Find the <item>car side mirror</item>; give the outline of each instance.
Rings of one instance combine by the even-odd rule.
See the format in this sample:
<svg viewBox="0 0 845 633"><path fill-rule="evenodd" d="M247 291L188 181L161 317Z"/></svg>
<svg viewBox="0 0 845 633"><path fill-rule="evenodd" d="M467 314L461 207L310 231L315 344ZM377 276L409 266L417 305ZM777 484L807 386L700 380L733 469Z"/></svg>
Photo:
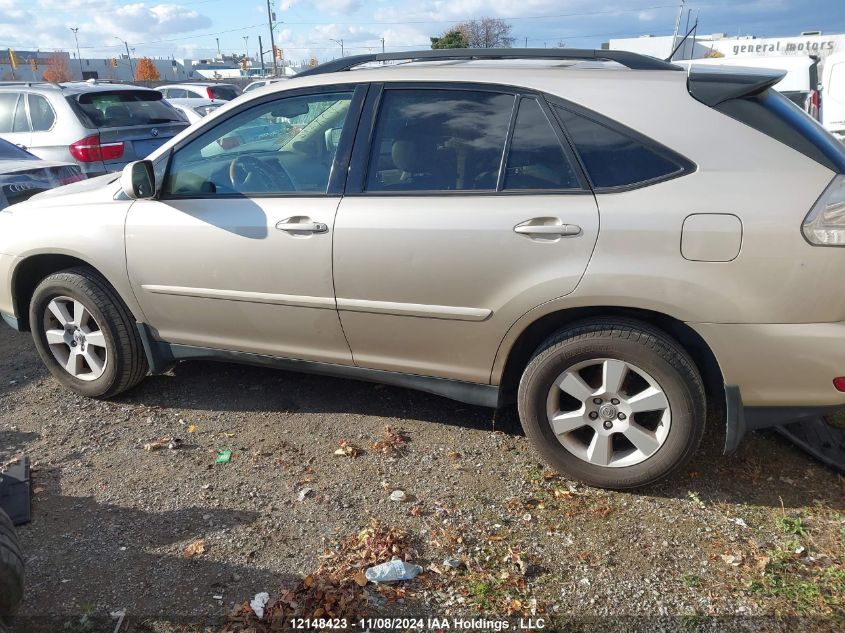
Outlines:
<svg viewBox="0 0 845 633"><path fill-rule="evenodd" d="M146 160L132 162L126 165L123 169L120 179L120 184L124 193L131 199L149 199L155 196L155 178L153 165L151 161Z"/></svg>

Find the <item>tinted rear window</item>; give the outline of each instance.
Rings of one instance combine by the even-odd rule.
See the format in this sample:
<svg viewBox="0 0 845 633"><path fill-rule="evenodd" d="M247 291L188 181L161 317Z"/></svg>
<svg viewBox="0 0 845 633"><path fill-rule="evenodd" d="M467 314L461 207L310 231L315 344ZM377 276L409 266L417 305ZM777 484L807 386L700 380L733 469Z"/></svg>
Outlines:
<svg viewBox="0 0 845 633"><path fill-rule="evenodd" d="M553 128L537 101L532 98L523 98L520 103L506 168L504 183L504 189L509 190L562 189L580 189L580 183L562 148Z"/></svg>
<svg viewBox="0 0 845 633"><path fill-rule="evenodd" d="M153 91L98 91L67 98L79 113L82 123L90 127L103 128L159 124L183 121L178 112L167 103L162 101L161 93Z"/></svg>
<svg viewBox="0 0 845 633"><path fill-rule="evenodd" d="M238 96L237 90L229 86L213 86L209 88L213 97L214 98L228 101L234 99Z"/></svg>
<svg viewBox="0 0 845 633"><path fill-rule="evenodd" d="M771 88L760 94L750 97L727 100L715 106L717 110L773 138L838 173L845 173L845 150L840 142L830 134L817 122L786 97Z"/></svg>
<svg viewBox="0 0 845 633"><path fill-rule="evenodd" d="M663 179L683 173L683 166L660 148L586 117L556 105L555 110L569 135L587 171L593 185L597 188L609 188L629 186Z"/></svg>
<svg viewBox="0 0 845 633"><path fill-rule="evenodd" d="M379 113L371 153L367 182L367 191L428 191L495 190L514 102L513 95L482 91L427 89L391 89L385 91Z"/></svg>

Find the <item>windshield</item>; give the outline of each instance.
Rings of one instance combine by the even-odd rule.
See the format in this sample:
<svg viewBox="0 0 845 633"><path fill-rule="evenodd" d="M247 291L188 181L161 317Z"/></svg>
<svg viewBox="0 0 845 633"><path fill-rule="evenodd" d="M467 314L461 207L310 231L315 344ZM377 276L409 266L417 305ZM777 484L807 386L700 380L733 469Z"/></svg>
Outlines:
<svg viewBox="0 0 845 633"><path fill-rule="evenodd" d="M11 143L0 138L0 159L7 160L36 160L36 157L22 149Z"/></svg>
<svg viewBox="0 0 845 633"><path fill-rule="evenodd" d="M105 128L144 125L150 125L183 121L179 113L162 99L161 93L155 91L137 90L123 90L119 91L101 91L82 94L68 99L75 108L82 122L89 127Z"/></svg>

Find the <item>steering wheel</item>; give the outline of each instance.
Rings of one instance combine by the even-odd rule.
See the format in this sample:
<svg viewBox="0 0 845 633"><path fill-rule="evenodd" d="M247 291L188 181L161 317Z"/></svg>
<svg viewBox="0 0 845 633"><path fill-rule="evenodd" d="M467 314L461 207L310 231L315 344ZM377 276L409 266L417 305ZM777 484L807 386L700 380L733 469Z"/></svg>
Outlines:
<svg viewBox="0 0 845 633"><path fill-rule="evenodd" d="M263 192L271 192L279 190L294 191L293 181L283 166L279 164L288 183L280 183L261 161L253 156L247 155L241 155L234 158L229 165L229 178L232 185L237 191Z"/></svg>

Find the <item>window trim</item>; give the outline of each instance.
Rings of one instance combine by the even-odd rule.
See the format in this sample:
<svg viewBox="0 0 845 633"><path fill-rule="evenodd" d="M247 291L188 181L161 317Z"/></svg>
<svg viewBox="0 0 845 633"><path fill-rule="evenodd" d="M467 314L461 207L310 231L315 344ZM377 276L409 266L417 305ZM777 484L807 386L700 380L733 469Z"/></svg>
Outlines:
<svg viewBox="0 0 845 633"><path fill-rule="evenodd" d="M165 194L160 186L157 190L154 199L160 201L193 200L197 199L212 200L287 198L323 198L341 197L343 193L343 186L352 150L352 145L357 130L362 109L368 89L368 83L356 83L305 87L274 93L250 100L241 106L229 111L228 116L216 119L210 125L201 125L193 132L169 149L166 167L162 181L162 186L168 179L175 154L200 136L213 130L231 119L253 109L284 98L315 96L326 93L351 92L352 96L347 116L329 173L326 192L278 192L239 194L191 195L175 196Z"/></svg>
<svg viewBox="0 0 845 633"><path fill-rule="evenodd" d="M544 94L543 96L557 124L567 140L568 144L575 156L594 193L599 194L624 192L643 188L695 173L698 169L697 164L678 152L647 136L617 121L564 99L554 95ZM633 183L608 187L600 187L595 185L590 177L589 172L568 131L552 106L556 106L618 133L631 138L667 160L678 165L679 169L668 174L654 178Z"/></svg>
<svg viewBox="0 0 845 633"><path fill-rule="evenodd" d="M12 127L11 134L30 134L33 132L28 110L28 101L26 92L18 92L18 98L15 104L12 115ZM27 130L15 130L15 123L17 119L19 110L22 110L24 119L28 128Z"/></svg>
<svg viewBox="0 0 845 633"><path fill-rule="evenodd" d="M455 81L393 81L372 84L360 120L345 187L344 196L357 197L391 197L482 196L592 195L592 190L584 172L583 166L560 128L560 124L545 101L543 94L537 91L508 85ZM384 92L397 89L416 90L426 89L437 90L457 90L506 94L515 97L509 120L507 137L504 145L495 189L392 191L367 191L366 186L372 145ZM505 165L510 147L519 104L522 98L533 98L537 100L557 137L565 156L575 172L582 188L572 189L502 189Z"/></svg>

